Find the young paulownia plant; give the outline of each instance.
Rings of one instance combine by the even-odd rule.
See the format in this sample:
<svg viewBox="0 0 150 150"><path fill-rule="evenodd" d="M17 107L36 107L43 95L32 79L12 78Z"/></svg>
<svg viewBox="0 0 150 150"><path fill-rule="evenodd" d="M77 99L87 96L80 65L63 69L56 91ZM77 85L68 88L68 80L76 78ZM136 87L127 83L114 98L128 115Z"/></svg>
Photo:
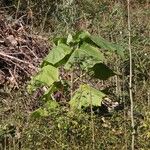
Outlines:
<svg viewBox="0 0 150 150"><path fill-rule="evenodd" d="M60 68L67 72L72 72L77 71L78 75L75 80L78 78L85 76L84 75L89 76L89 79L107 80L108 78L118 74L103 63L110 57L112 53L116 53L123 58L124 56L124 49L120 46L109 42L101 37L94 36L85 31L81 31L74 35L69 34L68 37L60 38L55 39L54 42L55 46L44 59L41 65L41 69L37 75L33 77L28 87L29 92L35 91L39 87L43 86L45 88L45 92L42 97L45 102L44 106L35 111L33 114L37 116L47 116L51 112L59 107L59 103L58 102L55 93L61 89L64 90L69 87L73 90L73 94L68 99L70 107L74 110L77 110L91 106L101 106L101 103L104 97L108 96L107 95L91 86L88 81L86 83L80 82L77 87L72 89L71 84L68 84L70 79L63 80L60 76ZM71 79L73 83L74 83L74 79ZM82 74L79 73L82 72Z"/></svg>

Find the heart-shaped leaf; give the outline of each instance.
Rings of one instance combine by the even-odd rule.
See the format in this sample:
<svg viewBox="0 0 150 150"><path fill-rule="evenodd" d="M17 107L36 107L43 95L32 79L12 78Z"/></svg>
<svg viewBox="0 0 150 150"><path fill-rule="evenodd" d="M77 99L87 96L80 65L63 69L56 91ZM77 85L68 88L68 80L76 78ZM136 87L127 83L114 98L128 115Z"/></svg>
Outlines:
<svg viewBox="0 0 150 150"><path fill-rule="evenodd" d="M69 103L72 108L75 109L82 109L82 107L86 108L87 107L92 106L90 105L95 106L101 106L101 103L103 99L105 96L105 94L100 91L97 91L99 90L93 88L88 85L84 84L85 85L80 85L79 90L78 88L74 95L72 99L71 99Z"/></svg>
<svg viewBox="0 0 150 150"><path fill-rule="evenodd" d="M55 66L48 65L46 66L44 66L41 70L34 78L34 80L39 82L42 83L47 84L45 85L51 86L54 82L59 80L59 75L58 68L53 67Z"/></svg>
<svg viewBox="0 0 150 150"><path fill-rule="evenodd" d="M99 49L87 43L83 43L80 48L74 51L70 57L65 65L65 69L69 69L68 70L72 68L73 65L75 65L79 64L82 69L82 67L85 68L89 68L93 66L97 63L103 62L104 58L105 60L103 53L102 53L98 50Z"/></svg>
<svg viewBox="0 0 150 150"><path fill-rule="evenodd" d="M92 77L97 78L101 80L106 80L110 77L116 75L116 73L112 71L109 67L102 63L98 63L96 64L91 68L89 69L89 73Z"/></svg>
<svg viewBox="0 0 150 150"><path fill-rule="evenodd" d="M61 65L60 61L61 62L65 63L68 59L67 57L72 51L72 49L68 46L65 44L62 43L52 49L52 51L50 51L50 52L46 57L43 62L42 66L44 66L45 62L53 65L57 67L59 66L57 64Z"/></svg>

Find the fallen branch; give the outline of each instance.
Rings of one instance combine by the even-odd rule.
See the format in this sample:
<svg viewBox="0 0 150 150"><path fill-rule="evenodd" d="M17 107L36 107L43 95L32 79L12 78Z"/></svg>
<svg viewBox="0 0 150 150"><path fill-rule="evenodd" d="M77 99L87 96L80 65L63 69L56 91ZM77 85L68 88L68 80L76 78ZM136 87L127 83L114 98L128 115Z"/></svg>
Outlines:
<svg viewBox="0 0 150 150"><path fill-rule="evenodd" d="M26 64L31 68L37 70L37 67L33 66L30 62L24 61L12 56L6 54L2 52L0 52L0 56L2 56L13 60L18 62Z"/></svg>

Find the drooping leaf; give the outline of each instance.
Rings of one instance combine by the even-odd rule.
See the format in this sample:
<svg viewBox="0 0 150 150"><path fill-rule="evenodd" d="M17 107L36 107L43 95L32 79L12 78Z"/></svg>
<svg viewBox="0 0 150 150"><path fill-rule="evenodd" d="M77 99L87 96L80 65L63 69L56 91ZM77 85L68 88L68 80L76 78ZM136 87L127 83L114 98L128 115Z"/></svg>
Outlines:
<svg viewBox="0 0 150 150"><path fill-rule="evenodd" d="M43 96L44 96L44 97L48 95L48 93L52 91L56 88L57 88L56 86L57 82L61 82L59 81L58 80L58 69L50 65L46 65L48 66L43 67L39 73L35 76L31 78L31 80L28 85L27 88L28 93L30 93L30 94L35 91L36 91L37 88L42 86L43 85L47 85L51 87L46 91L45 92Z"/></svg>
<svg viewBox="0 0 150 150"><path fill-rule="evenodd" d="M69 103L72 108L75 109L82 109L82 107L86 108L87 107L92 106L90 105L95 106L101 106L101 102L103 99L104 96L105 98L105 94L100 91L97 91L99 90L93 88L88 85L84 84L86 85L80 85L79 90L78 88L74 95L72 99L71 99Z"/></svg>
<svg viewBox="0 0 150 150"><path fill-rule="evenodd" d="M83 43L81 47L80 48L85 54L86 55L92 56L94 60L95 59L97 61L103 61L104 59L104 55L98 50L99 49L87 43Z"/></svg>
<svg viewBox="0 0 150 150"><path fill-rule="evenodd" d="M51 86L54 82L59 80L58 76L59 77L58 67L57 69L56 67L49 65L45 66L41 69L41 70L34 78L34 80L45 84L49 86Z"/></svg>
<svg viewBox="0 0 150 150"><path fill-rule="evenodd" d="M77 33L74 37L75 40L79 42L80 41L86 42L92 45L94 45L92 44L99 46L97 47L105 49L111 52L114 52L121 56L123 59L124 57L124 48L117 44L112 43L99 36L97 36L89 35L91 34L86 31L81 31Z"/></svg>
<svg viewBox="0 0 150 150"><path fill-rule="evenodd" d="M48 63L53 65L57 67L57 64L62 64L59 62L66 63L64 62L68 60L67 56L72 52L71 48L65 44L62 43L52 49L52 51L50 51L50 52L46 57L43 62L44 65L45 62L49 62Z"/></svg>
<svg viewBox="0 0 150 150"><path fill-rule="evenodd" d="M99 36L92 36L92 34L89 38L99 47L109 51L117 53L119 55L123 58L124 58L124 50L121 46L110 42Z"/></svg>
<svg viewBox="0 0 150 150"><path fill-rule="evenodd" d="M103 62L104 58L103 52L102 54L98 49L98 48L95 47L90 45L91 44L85 43L83 43L81 47L73 52L69 59L65 65L65 69L69 69L67 70L71 69L72 66L78 63L82 66L81 67L85 68L89 68L95 65L96 63Z"/></svg>
<svg viewBox="0 0 150 150"><path fill-rule="evenodd" d="M92 77L97 78L101 80L106 80L110 77L116 75L116 73L112 71L109 67L102 63L98 63L96 64L91 68L89 69L89 73Z"/></svg>
<svg viewBox="0 0 150 150"><path fill-rule="evenodd" d="M123 47L117 44L114 44L112 43L114 47L115 49L116 47L116 53L122 57L120 58L123 58L124 60L125 56L125 52L124 54L125 51Z"/></svg>

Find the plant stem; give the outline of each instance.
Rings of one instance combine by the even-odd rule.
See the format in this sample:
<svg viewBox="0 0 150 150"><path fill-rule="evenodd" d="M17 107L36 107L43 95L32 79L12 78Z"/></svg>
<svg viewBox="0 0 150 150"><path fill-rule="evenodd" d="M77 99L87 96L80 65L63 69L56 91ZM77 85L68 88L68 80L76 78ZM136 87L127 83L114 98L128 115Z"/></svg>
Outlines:
<svg viewBox="0 0 150 150"><path fill-rule="evenodd" d="M42 33L43 33L45 26L45 25L47 18L49 12L51 7L49 6L45 14L42 27L41 32Z"/></svg>
<svg viewBox="0 0 150 150"><path fill-rule="evenodd" d="M126 110L124 109L124 130L125 144L125 150L128 150L127 146L128 147L127 131L127 127L126 122L127 118L126 117ZM126 91L125 90L125 81L124 83L125 80L124 69L122 69L122 75L123 73L122 80L123 81L122 92ZM122 96L122 101L124 106L123 107L125 108L126 107L125 104L125 97L124 93L122 93L123 97Z"/></svg>
<svg viewBox="0 0 150 150"><path fill-rule="evenodd" d="M133 109L134 105L133 100L132 83L132 57L131 42L131 25L130 10L130 0L127 0L128 17L128 44L129 54L130 66L130 70L129 83L129 87L130 101L131 105L130 103L131 106L130 107L131 111L130 109L131 113L131 119L132 135L131 150L134 150L135 140L135 130L134 126L135 128L134 121Z"/></svg>
<svg viewBox="0 0 150 150"><path fill-rule="evenodd" d="M18 0L16 13L15 16L15 20L17 20L19 10L20 6L20 0Z"/></svg>
<svg viewBox="0 0 150 150"><path fill-rule="evenodd" d="M73 90L74 78L74 73L72 69L71 76L71 92L70 90L71 94L71 100L73 96Z"/></svg>
<svg viewBox="0 0 150 150"><path fill-rule="evenodd" d="M91 87L90 90L90 104L91 118L91 122L92 136L92 149L95 150L95 135L94 124L93 111L92 106L93 102L92 104L92 100Z"/></svg>
<svg viewBox="0 0 150 150"><path fill-rule="evenodd" d="M148 96L148 109L150 105L150 93L149 90L147 94Z"/></svg>

